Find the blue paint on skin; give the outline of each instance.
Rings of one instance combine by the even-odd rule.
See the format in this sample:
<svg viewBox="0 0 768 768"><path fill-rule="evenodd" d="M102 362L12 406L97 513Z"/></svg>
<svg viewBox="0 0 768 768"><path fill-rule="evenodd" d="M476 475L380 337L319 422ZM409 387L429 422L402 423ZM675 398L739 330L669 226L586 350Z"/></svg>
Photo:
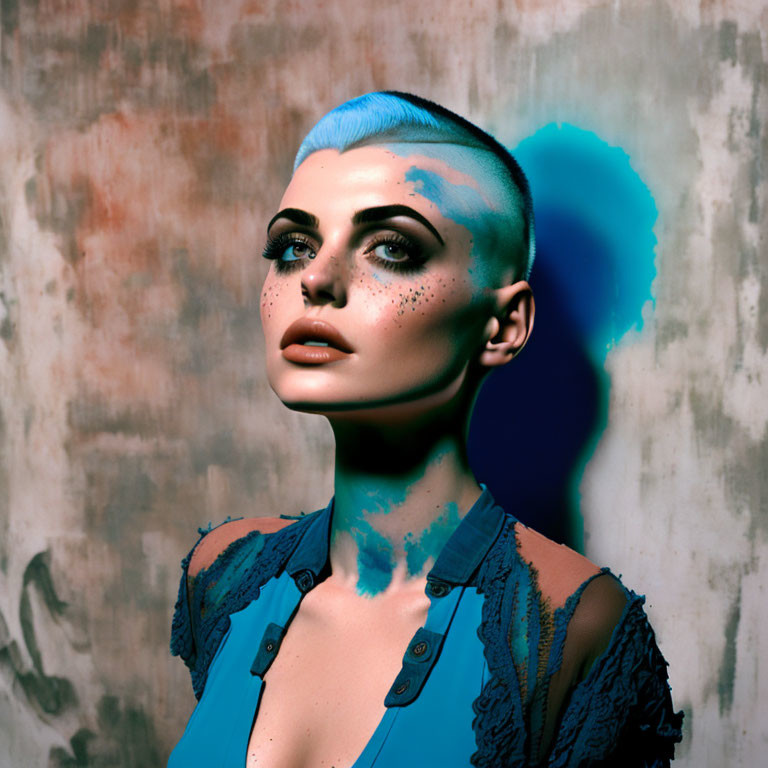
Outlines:
<svg viewBox="0 0 768 768"><path fill-rule="evenodd" d="M354 528L350 532L358 548L357 566L358 572L357 593L363 595L374 596L387 588L391 582L395 564L394 552L392 545L388 539L374 529L372 525L361 521L358 527Z"/></svg>
<svg viewBox="0 0 768 768"><path fill-rule="evenodd" d="M383 285L388 285L392 283L394 277L391 273L387 275L383 275L376 272L371 273L376 282Z"/></svg>
<svg viewBox="0 0 768 768"><path fill-rule="evenodd" d="M453 184L437 173L412 166L406 173L406 181L414 184L415 191L435 204L445 218L452 220L467 229L472 236L469 273L473 276L475 284L486 285L491 282L496 271L492 268L498 261L499 254L504 244L500 237L504 227L503 217L498 213L489 209L477 189L466 185Z"/></svg>
<svg viewBox="0 0 768 768"><path fill-rule="evenodd" d="M351 528L355 525L361 517L368 515L384 514L388 512L394 507L403 503L407 497L408 487L423 476L423 467L418 473L407 478L405 483L398 483L382 476L360 475L352 486L346 485L338 498L343 501L342 507L352 511L346 520L338 513L334 520L334 527L339 530Z"/></svg>
<svg viewBox="0 0 768 768"><path fill-rule="evenodd" d="M430 556L434 560L460 522L459 510L456 502L450 502L444 505L444 512L431 523L429 527L423 530L417 540L413 533L408 533L404 539L404 545L408 575L413 576L420 574Z"/></svg>
<svg viewBox="0 0 768 768"><path fill-rule="evenodd" d="M652 300L651 286L656 274L654 261L656 241L653 229L658 214L654 198L631 164L629 156L620 148L609 145L593 133L568 124L549 124L524 141L513 152L528 178L532 189L537 233L537 271L545 271L554 282L564 309L594 360L602 364L608 349L632 327L643 328L643 305Z"/></svg>
<svg viewBox="0 0 768 768"><path fill-rule="evenodd" d="M403 157L425 157L438 160L455 170L477 181L477 186L452 183L439 173L418 166L418 161L406 172L406 181L413 183L415 191L435 204L443 217L454 221L468 230L472 240L470 273L477 288L494 283L502 271L514 264L524 264L526 255L522 245L522 231L521 200L518 192L499 170L496 158L486 150L454 144L388 143L384 147Z"/></svg>
<svg viewBox="0 0 768 768"><path fill-rule="evenodd" d="M358 594L373 596L386 589L391 582L396 563L396 549L402 552L402 547L375 528L376 519L391 512L406 501L413 485L423 479L427 468L440 463L450 448L447 440L434 446L427 461L408 474L394 479L381 475L357 474L352 482L344 482L339 473L336 478L337 494L333 521L334 537L346 534L352 537L357 550ZM454 502L445 506L443 514L415 539L411 531L406 537L406 560L409 556L414 564L421 558L423 564L428 557L435 558L459 521L458 508ZM407 565L410 575L420 573L421 567L414 571Z"/></svg>
<svg viewBox="0 0 768 768"><path fill-rule="evenodd" d="M421 469L403 482L396 482L380 476L360 476L353 485L337 483L338 493L343 496L343 504L337 504L337 509L334 513L334 528L336 533L346 532L351 536L357 549L357 567L358 571L357 592L361 595L374 596L388 587L391 582L395 566L394 545L387 537L375 529L369 518L385 514L405 501L410 486L422 477L425 470ZM342 510L348 511L344 517Z"/></svg>

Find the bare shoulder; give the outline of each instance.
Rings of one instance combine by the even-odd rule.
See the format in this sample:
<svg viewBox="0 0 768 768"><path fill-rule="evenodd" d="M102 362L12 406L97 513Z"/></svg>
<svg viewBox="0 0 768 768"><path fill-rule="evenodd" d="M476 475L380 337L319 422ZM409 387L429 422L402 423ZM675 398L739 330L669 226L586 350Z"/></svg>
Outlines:
<svg viewBox="0 0 768 768"><path fill-rule="evenodd" d="M608 646L614 630L620 621L627 603L628 593L618 579L607 571L601 575L601 569L587 558L566 546L557 543L518 522L516 531L519 555L535 570L542 597L552 611L564 606L570 597L583 587L568 624L563 666L571 667L579 678L584 676L594 661Z"/></svg>
<svg viewBox="0 0 768 768"><path fill-rule="evenodd" d="M189 563L188 576L191 581L202 570L211 566L216 559L226 550L229 545L255 531L265 534L274 533L295 522L295 520L270 517L255 517L231 521L222 524L212 530L200 540L195 548Z"/></svg>
<svg viewBox="0 0 768 768"><path fill-rule="evenodd" d="M586 581L600 572L600 568L585 557L569 547L555 542L517 521L515 528L518 551L522 559L528 563L536 572L539 589L545 601L548 601L552 610L564 606L568 598Z"/></svg>

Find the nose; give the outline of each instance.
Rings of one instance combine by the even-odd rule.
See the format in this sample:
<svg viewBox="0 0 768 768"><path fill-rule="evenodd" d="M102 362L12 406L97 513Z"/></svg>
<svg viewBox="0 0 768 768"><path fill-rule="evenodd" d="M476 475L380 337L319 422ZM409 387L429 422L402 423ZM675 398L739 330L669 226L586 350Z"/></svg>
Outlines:
<svg viewBox="0 0 768 768"><path fill-rule="evenodd" d="M344 254L340 250L332 249L331 244L327 243L319 249L315 257L309 261L302 271L301 285L305 306L330 304L335 307L341 307L346 303L347 295L347 288L348 268Z"/></svg>

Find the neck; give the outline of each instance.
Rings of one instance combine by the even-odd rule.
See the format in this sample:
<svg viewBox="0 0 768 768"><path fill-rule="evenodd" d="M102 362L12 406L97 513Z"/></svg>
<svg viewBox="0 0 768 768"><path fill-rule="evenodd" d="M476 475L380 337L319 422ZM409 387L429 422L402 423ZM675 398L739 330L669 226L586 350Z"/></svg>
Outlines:
<svg viewBox="0 0 768 768"><path fill-rule="evenodd" d="M333 573L355 587L359 594L374 596L399 583L425 577L445 543L482 491L467 464L463 419L436 419L427 424L374 425L332 421L336 442L335 493L330 555Z"/></svg>

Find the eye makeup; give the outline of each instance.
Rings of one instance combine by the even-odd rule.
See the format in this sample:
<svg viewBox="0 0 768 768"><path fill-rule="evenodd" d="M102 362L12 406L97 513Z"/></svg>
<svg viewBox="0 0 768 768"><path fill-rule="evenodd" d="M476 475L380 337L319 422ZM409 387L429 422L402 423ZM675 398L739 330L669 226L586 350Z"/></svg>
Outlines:
<svg viewBox="0 0 768 768"><path fill-rule="evenodd" d="M390 230L377 232L363 244L363 252L371 263L377 267L400 273L414 273L422 271L427 260L424 248L413 239L397 231ZM317 255L319 248L313 239L302 233L288 231L269 236L262 255L266 259L275 261L275 271L279 274L285 274L302 267Z"/></svg>
<svg viewBox="0 0 768 768"><path fill-rule="evenodd" d="M366 246L364 253L368 255L369 260L378 266L392 271L404 273L412 273L422 271L427 261L422 248L409 238L397 232L383 232L374 236ZM398 251L402 256L398 257Z"/></svg>
<svg viewBox="0 0 768 768"><path fill-rule="evenodd" d="M278 273L284 273L289 272L301 265L309 258L314 258L317 247L309 237L301 233L291 232L284 232L273 236L269 236L262 255L266 259L275 261L275 268ZM292 255L286 258L287 251L292 248Z"/></svg>

